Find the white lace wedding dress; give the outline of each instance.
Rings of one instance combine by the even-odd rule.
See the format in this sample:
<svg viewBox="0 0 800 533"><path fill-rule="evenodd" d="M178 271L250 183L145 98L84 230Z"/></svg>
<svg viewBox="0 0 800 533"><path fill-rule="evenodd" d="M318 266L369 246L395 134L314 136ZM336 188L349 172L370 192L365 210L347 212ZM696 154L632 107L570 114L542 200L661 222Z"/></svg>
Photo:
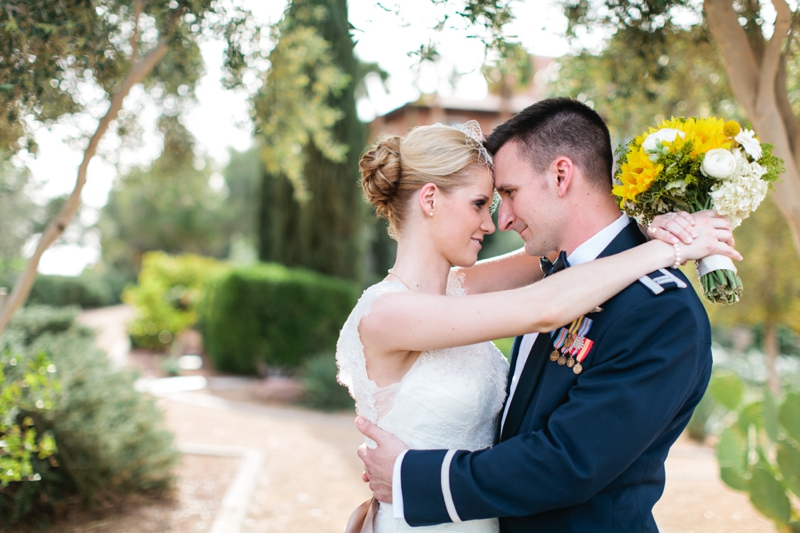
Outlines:
<svg viewBox="0 0 800 533"><path fill-rule="evenodd" d="M498 416L503 404L508 366L506 360L491 342L433 351L423 352L400 382L381 388L367 376L364 353L358 330L359 321L369 313L371 303L385 292L409 290L401 282L383 281L365 291L343 326L337 345L336 359L339 367L338 380L348 388L355 401L357 413L400 439L412 449L456 449L477 450L491 446ZM376 522L376 533L416 532L457 533L495 533L500 529L496 519L451 523L426 527L412 528L404 521L393 518L392 505L381 503ZM451 274L448 284L447 295L460 296L466 293L461 279ZM375 444L367 439L368 446Z"/></svg>

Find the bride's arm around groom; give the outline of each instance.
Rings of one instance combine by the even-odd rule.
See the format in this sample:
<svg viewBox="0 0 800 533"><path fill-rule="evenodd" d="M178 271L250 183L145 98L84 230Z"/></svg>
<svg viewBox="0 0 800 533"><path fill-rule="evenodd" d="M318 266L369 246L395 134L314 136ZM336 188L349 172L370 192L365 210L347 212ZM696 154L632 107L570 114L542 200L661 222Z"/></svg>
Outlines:
<svg viewBox="0 0 800 533"><path fill-rule="evenodd" d="M379 444L376 450L360 449L374 495L383 501L394 501L395 512L413 526L500 517L503 532L658 532L651 509L662 494L665 480L664 463L670 447L679 436L706 389L711 370L711 334L707 314L682 272L665 268L631 285L566 329L537 335L532 344L518 337L511 358L511 399L503 418L499 441L490 449L471 452L460 450L403 450L403 444L363 419L359 428ZM630 249L646 240L634 223L628 224L609 197L612 159L608 131L599 116L582 104L566 99L548 99L533 105L496 130L486 143L495 157L495 186L503 197L499 218L500 229L519 231L530 255L545 255L560 248L582 263ZM570 350L563 338L582 338L583 351ZM548 355L578 357L580 370ZM601 186L587 184L595 178Z"/></svg>

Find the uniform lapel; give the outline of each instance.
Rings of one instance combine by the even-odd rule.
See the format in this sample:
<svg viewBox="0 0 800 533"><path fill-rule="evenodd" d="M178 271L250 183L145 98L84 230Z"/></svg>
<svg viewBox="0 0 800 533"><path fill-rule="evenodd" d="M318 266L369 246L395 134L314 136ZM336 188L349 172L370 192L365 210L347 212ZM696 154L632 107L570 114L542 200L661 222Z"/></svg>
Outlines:
<svg viewBox="0 0 800 533"><path fill-rule="evenodd" d="M502 429L500 441L505 440L517 434L533 394L546 360L545 356L551 340L550 333L540 333L535 341L527 359L518 383Z"/></svg>
<svg viewBox="0 0 800 533"><path fill-rule="evenodd" d="M508 401L512 381L518 359L519 351L523 337L524 336L517 336L514 341L511 352L509 370L507 377L506 392L506 401ZM505 403L500 413L500 420L497 425L494 437L494 443L498 443L500 439L500 434L502 422L502 414L505 409Z"/></svg>

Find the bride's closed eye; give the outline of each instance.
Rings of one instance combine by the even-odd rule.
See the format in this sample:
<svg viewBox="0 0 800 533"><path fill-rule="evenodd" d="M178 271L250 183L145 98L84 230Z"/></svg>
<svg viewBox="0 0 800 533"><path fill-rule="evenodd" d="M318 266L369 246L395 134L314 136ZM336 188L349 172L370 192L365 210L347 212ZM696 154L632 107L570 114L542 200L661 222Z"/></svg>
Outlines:
<svg viewBox="0 0 800 533"><path fill-rule="evenodd" d="M482 210L490 205L490 201L488 197L481 195L481 196L477 198L474 200L474 204L476 207L478 211Z"/></svg>

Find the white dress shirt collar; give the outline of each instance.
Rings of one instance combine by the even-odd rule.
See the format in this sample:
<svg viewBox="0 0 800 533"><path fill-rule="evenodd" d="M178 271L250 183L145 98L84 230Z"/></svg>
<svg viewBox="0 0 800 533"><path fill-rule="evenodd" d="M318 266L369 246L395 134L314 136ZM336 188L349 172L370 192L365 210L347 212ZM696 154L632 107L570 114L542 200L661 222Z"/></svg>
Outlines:
<svg viewBox="0 0 800 533"><path fill-rule="evenodd" d="M620 217L590 238L575 249L568 257L569 266L576 266L594 260L616 237L628 224L630 221L629 217L623 213Z"/></svg>

